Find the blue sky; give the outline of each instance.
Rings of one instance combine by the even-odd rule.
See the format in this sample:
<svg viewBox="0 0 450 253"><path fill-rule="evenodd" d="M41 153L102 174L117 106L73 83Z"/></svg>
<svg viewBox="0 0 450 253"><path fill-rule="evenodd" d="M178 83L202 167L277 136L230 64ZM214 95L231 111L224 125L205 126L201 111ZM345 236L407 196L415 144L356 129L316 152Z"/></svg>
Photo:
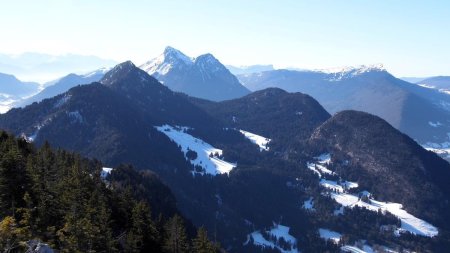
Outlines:
<svg viewBox="0 0 450 253"><path fill-rule="evenodd" d="M64 54L71 53L97 56L122 61L130 59L138 64L158 55L168 44L193 57L209 51L224 63L238 65L263 64L273 64L277 67L292 67L312 69L367 64L383 63L388 70L399 76L417 76L450 75L450 1L380 0L375 1L363 0L282 0L278 1L192 0L141 1L97 0L37 0L1 1L0 18L0 53L16 54L24 52L37 52L53 54Z"/></svg>

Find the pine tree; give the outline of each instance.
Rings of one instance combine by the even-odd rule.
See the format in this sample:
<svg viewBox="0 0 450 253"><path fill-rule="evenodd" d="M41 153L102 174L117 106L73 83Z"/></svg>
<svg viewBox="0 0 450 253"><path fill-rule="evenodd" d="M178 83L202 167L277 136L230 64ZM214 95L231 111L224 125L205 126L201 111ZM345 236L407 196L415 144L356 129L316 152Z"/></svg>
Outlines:
<svg viewBox="0 0 450 253"><path fill-rule="evenodd" d="M134 207L132 211L132 227L129 232L127 236L127 252L157 252L161 251L158 240L158 232L154 223L151 219L151 213L150 209L146 203L142 202L138 202Z"/></svg>
<svg viewBox="0 0 450 253"><path fill-rule="evenodd" d="M216 253L220 252L220 247L217 245L211 242L208 238L206 229L204 227L200 227L197 231L197 237L193 239L192 244L192 248L193 252L198 253Z"/></svg>
<svg viewBox="0 0 450 253"><path fill-rule="evenodd" d="M167 221L165 228L166 236L164 244L164 248L167 252L172 253L182 253L189 252L189 245L185 229L182 218L177 214Z"/></svg>

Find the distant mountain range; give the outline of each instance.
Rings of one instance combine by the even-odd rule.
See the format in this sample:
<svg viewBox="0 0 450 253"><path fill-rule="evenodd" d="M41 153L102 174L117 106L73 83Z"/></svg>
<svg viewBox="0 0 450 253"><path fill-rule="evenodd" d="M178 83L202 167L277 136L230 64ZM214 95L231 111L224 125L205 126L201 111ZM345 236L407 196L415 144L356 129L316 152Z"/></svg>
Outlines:
<svg viewBox="0 0 450 253"><path fill-rule="evenodd" d="M173 91L130 62L123 62L107 72L99 82L74 87L62 94L22 108L16 108L0 116L0 127L40 146L47 141L53 145L101 160L106 166L115 166L123 163L132 164L138 169L151 168L171 190L176 198L179 211L197 226L205 226L228 252L340 252L342 248L380 249L396 252L404 251L443 252L449 247L450 215L448 211L450 207L450 164L435 154L424 149L413 140L378 117L367 113L349 110L330 115L310 94L290 93L278 88L266 88L236 99L218 102L193 97ZM263 81L275 74L288 87L294 87L299 79L290 79L290 75L309 76L308 82L327 96L347 94L346 99L363 101L382 98L382 94L390 94L385 102L396 114L399 106L430 117L444 109L413 93L424 88L399 81L380 68L366 67L335 73L270 71L262 73ZM366 95L358 98L351 93L357 90ZM423 104L427 112L417 112ZM404 103L393 104L394 97ZM416 88L409 91L403 84Z"/></svg>
<svg viewBox="0 0 450 253"><path fill-rule="evenodd" d="M227 69L233 74L235 75L246 74L256 73L266 71L274 70L274 69L273 65L259 65L241 66L237 67L239 66L226 65Z"/></svg>
<svg viewBox="0 0 450 253"><path fill-rule="evenodd" d="M277 70L238 76L240 81L251 90L259 90L271 87L278 87L291 92L302 92L310 95L319 101L331 114L348 109L364 111L378 116L388 121L391 125L414 138L421 144L431 147L446 149L445 143L449 141L448 133L450 133L450 114L449 110L450 98L447 94L408 83L393 76L380 66L363 66L330 71L299 71Z"/></svg>
<svg viewBox="0 0 450 253"><path fill-rule="evenodd" d="M432 77L421 80L417 82L416 83L425 87L429 88L438 89L438 90L447 92L450 91L450 76L435 76L437 77Z"/></svg>
<svg viewBox="0 0 450 253"><path fill-rule="evenodd" d="M250 91L242 85L234 75L211 54L207 54L201 55L195 58L191 58L185 55L181 52L171 47L167 47L161 55L151 60L139 67L156 78L162 83L174 91L182 92L192 96L215 101L221 101L240 97L250 93Z"/></svg>
<svg viewBox="0 0 450 253"><path fill-rule="evenodd" d="M22 80L31 80L37 82L43 83L71 73L83 73L104 67L111 67L118 63L117 62L94 56L89 56L72 54L62 55L53 55L29 52L17 55L0 54L0 72L14 75Z"/></svg>
<svg viewBox="0 0 450 253"><path fill-rule="evenodd" d="M42 99L50 98L67 91L74 86L84 84L88 84L99 81L109 69L107 68L103 68L88 73L83 75L79 75L72 73L68 75L53 81L48 82L43 85L45 88L37 94L27 98L18 101L13 105L16 107L21 107L37 102L44 100Z"/></svg>
<svg viewBox="0 0 450 253"><path fill-rule="evenodd" d="M32 82L23 82L17 79L15 76L7 74L0 73L0 113L3 113L9 110L17 100L34 94L39 91L39 84Z"/></svg>

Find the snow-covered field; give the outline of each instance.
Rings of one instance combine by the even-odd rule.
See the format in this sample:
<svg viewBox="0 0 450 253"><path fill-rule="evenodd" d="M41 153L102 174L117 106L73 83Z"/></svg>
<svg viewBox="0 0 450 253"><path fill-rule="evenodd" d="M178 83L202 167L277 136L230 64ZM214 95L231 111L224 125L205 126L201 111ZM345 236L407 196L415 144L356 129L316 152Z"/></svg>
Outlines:
<svg viewBox="0 0 450 253"><path fill-rule="evenodd" d="M399 218L401 221L401 228L414 234L423 236L432 237L438 235L438 229L429 223L414 216L408 213L406 210L402 209L402 204L397 203L383 202L372 199L369 199L367 203L363 201L357 196L352 194L344 193L331 193L331 197L337 202L342 205L347 207L351 207L358 206L363 207L371 211L377 212L379 209L383 212L388 212Z"/></svg>
<svg viewBox="0 0 450 253"><path fill-rule="evenodd" d="M298 253L299 251L297 248L297 240L291 235L289 233L290 228L279 224L275 224L270 230L266 231L270 236L276 238L276 242L271 238L265 238L261 232L257 231L253 232L247 236L247 240L243 245L247 245L250 241L252 239L254 246L269 247L273 249L277 249L283 253ZM285 249L280 246L278 242L281 238L290 245L289 249Z"/></svg>
<svg viewBox="0 0 450 253"><path fill-rule="evenodd" d="M167 125L162 125L164 126L155 127L157 130L163 133L167 136L173 141L180 145L183 152L187 160L189 160L192 165L202 167L204 170L204 172L193 172L193 173L217 175L218 174L229 173L237 165L232 163L227 162L219 158L223 152L221 149L218 149L200 139L194 137L187 133L187 127L174 127ZM197 155L196 159L190 160L186 155L189 150L194 151Z"/></svg>
<svg viewBox="0 0 450 253"><path fill-rule="evenodd" d="M336 244L340 242L341 238L342 235L339 233L328 229L320 228L319 230L319 234L322 239L329 241L327 240L331 240Z"/></svg>
<svg viewBox="0 0 450 253"><path fill-rule="evenodd" d="M239 130L244 136L252 142L259 146L261 152L262 151L264 150L267 151L269 150L268 144L271 140L271 139L243 130Z"/></svg>
<svg viewBox="0 0 450 253"><path fill-rule="evenodd" d="M323 170L316 165L322 165L326 170L330 170L324 166L331 164L331 156L328 154L323 154L315 158L319 164L308 162L307 167L315 173L319 175L320 181L319 180L320 185L324 187L335 201L343 206L351 208L355 206L359 206L375 212L381 210L383 213L388 212L399 218L401 221L401 228L396 232L408 231L414 234L429 237L433 237L438 235L438 229L431 224L412 215L407 212L400 203L383 202L373 199L368 191L362 191L357 195L348 193L348 189L360 187L357 182L344 181L340 182L329 180L322 177ZM361 196L367 196L367 202L361 200ZM343 210L335 211L335 215L341 214Z"/></svg>

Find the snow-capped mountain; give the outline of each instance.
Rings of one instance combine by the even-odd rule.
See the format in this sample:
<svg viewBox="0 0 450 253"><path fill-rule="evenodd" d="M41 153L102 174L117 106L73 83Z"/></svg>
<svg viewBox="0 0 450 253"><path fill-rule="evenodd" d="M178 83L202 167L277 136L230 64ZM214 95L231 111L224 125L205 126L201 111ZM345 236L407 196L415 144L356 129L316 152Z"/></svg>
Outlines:
<svg viewBox="0 0 450 253"><path fill-rule="evenodd" d="M274 66L272 65L258 65L242 66L238 66L226 65L226 66L230 71L231 73L235 75L246 74L256 73L265 71L269 71L274 70Z"/></svg>
<svg viewBox="0 0 450 253"><path fill-rule="evenodd" d="M432 77L428 78L415 82L417 84L423 87L428 88L435 89L445 93L450 94L450 76L435 76L437 77Z"/></svg>
<svg viewBox="0 0 450 253"><path fill-rule="evenodd" d="M249 93L248 89L241 85L235 76L211 54L207 54L201 55L195 58L190 58L178 50L167 46L163 53L159 56L141 65L140 68L156 78L162 83L174 91L182 92L188 95L200 98L216 101L226 100L240 97Z"/></svg>
<svg viewBox="0 0 450 253"><path fill-rule="evenodd" d="M86 73L87 74L80 75L72 73L65 76L56 80L48 82L43 85L45 88L37 94L25 99L20 100L13 104L16 107L21 107L37 102L44 100L42 99L50 98L67 91L71 88L77 85L88 84L94 82L99 81L103 76L110 68L100 68L100 69Z"/></svg>
<svg viewBox="0 0 450 253"><path fill-rule="evenodd" d="M327 70L303 71L277 70L238 76L241 82L251 90L258 90L270 87L278 87L291 92L302 92L310 95L319 101L330 114L349 109L364 111L378 116L388 121L391 125L412 137L421 144L430 148L441 149L439 152L448 154L442 150L448 147L450 128L450 96L446 94L433 89L429 89L400 80L389 73L380 65L340 68Z"/></svg>

